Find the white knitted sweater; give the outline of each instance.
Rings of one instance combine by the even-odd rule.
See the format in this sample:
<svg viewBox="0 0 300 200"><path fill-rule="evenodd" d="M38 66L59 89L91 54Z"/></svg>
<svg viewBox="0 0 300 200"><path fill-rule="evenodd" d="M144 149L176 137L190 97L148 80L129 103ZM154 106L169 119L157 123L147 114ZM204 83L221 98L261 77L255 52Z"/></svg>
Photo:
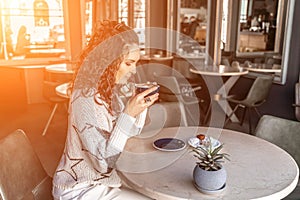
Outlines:
<svg viewBox="0 0 300 200"><path fill-rule="evenodd" d="M64 152L54 175L53 186L62 189L66 189L71 188L79 183L89 183L93 184L97 183L112 187L119 187L121 182L115 170L115 164L126 143L127 139L140 133L143 126L144 126L147 109L136 118L134 118L122 112L117 118L112 116L108 111L105 106L97 103L93 97L86 98L80 95L80 91L73 91L69 108L68 127L68 132Z"/></svg>

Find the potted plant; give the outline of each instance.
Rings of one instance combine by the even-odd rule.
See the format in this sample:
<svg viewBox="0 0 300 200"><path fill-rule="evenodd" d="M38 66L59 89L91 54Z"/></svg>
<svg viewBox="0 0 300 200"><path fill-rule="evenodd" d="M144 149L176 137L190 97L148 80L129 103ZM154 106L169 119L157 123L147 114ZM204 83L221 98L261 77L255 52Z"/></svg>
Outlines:
<svg viewBox="0 0 300 200"><path fill-rule="evenodd" d="M222 164L225 159L229 160L229 155L225 153L220 153L223 147L223 143L214 148L209 138L208 142L193 148L194 155L198 160L193 172L193 176L195 185L199 190L210 191L216 191L220 190L225 187L227 175L226 171Z"/></svg>

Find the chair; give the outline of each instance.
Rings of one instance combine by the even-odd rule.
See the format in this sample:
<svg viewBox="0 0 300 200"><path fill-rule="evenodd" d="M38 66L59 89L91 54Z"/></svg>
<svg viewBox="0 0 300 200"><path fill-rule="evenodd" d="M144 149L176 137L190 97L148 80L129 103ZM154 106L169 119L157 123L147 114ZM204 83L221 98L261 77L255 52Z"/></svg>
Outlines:
<svg viewBox="0 0 300 200"><path fill-rule="evenodd" d="M190 68L195 68L192 66L182 66L174 65L172 75L176 77L179 82L180 85L183 89L184 87L186 91L190 91L190 94L187 95L192 96L194 96L200 98L202 98L203 90L202 91L204 83L202 79L199 75L195 74L190 71Z"/></svg>
<svg viewBox="0 0 300 200"><path fill-rule="evenodd" d="M150 107L147 113L146 122L145 120L145 125L143 128L143 132L151 131L154 130L158 130L162 128L168 127L172 127L181 126L184 124L184 120L182 115L181 112L179 102L157 102Z"/></svg>
<svg viewBox="0 0 300 200"><path fill-rule="evenodd" d="M185 126L192 125L199 125L200 117L199 106L199 102L198 98L193 96L189 96L189 94L195 91L195 89L190 87L184 87L189 85L190 84L186 81L182 81L185 79L181 79L182 83L179 83L179 82L177 78L173 76L161 76L157 75L155 72L153 73L154 79L160 86L160 93L159 91L161 101L170 102L179 102L181 113L183 117L183 123Z"/></svg>
<svg viewBox="0 0 300 200"><path fill-rule="evenodd" d="M300 122L273 116L269 115L263 115L260 119L257 126L255 130L255 135L268 141L271 142L285 150L295 159L299 167L300 165L300 150L299 146L300 142Z"/></svg>
<svg viewBox="0 0 300 200"><path fill-rule="evenodd" d="M300 122L281 118L269 115L265 115L261 117L255 130L255 135L276 145L288 152L295 160L298 166L300 166L300 150L299 146L300 142ZM300 193L300 187L299 182L296 188L288 197L284 198L284 200L294 200L299 199Z"/></svg>
<svg viewBox="0 0 300 200"><path fill-rule="evenodd" d="M7 136L0 141L0 199L5 200L27 199L44 200L48 200L53 199L51 191L52 191L52 179L48 176L35 152L30 143L26 135L22 130L18 129Z"/></svg>
<svg viewBox="0 0 300 200"><path fill-rule="evenodd" d="M249 130L250 135L252 133L251 126L251 112L250 114L251 109L254 109L256 113L260 118L261 116L257 109L260 106L264 103L265 103L272 85L273 80L273 76L261 76L256 78L251 87L247 95L244 99L240 100L235 98L235 96L231 96L227 98L228 101L236 104L236 105L233 110L229 115L225 122L226 125L230 119L230 118L237 110L240 107L244 109L242 117L240 124L242 125L244 121L245 114L248 110Z"/></svg>
<svg viewBox="0 0 300 200"><path fill-rule="evenodd" d="M292 105L295 107L295 115L297 120L300 121L300 82L298 83L296 83L295 88L295 104Z"/></svg>
<svg viewBox="0 0 300 200"><path fill-rule="evenodd" d="M155 63L153 60L146 66L145 67L147 68L144 68L145 70L146 77L148 81L155 81L154 72L156 75L163 76L171 76L173 70L171 66L167 65L164 64L166 63L161 62L161 63L156 61Z"/></svg>
<svg viewBox="0 0 300 200"><path fill-rule="evenodd" d="M173 60L173 56L167 56L165 57L151 57L150 61L148 62L151 64L157 64L166 66L171 67L172 65Z"/></svg>
<svg viewBox="0 0 300 200"><path fill-rule="evenodd" d="M227 66L231 66L231 65L228 58L221 58L221 63L219 64Z"/></svg>
<svg viewBox="0 0 300 200"><path fill-rule="evenodd" d="M190 70L190 68L195 68L195 66L200 66L198 65L204 64L204 59L201 58L197 59L185 59L178 57L174 57L177 59L174 59L172 68L174 69L173 71L173 75L177 77L178 77L178 73L181 77L183 77L190 83L192 87L202 87L203 82L198 74L192 73Z"/></svg>
<svg viewBox="0 0 300 200"><path fill-rule="evenodd" d="M46 99L51 103L54 104L51 113L44 129L42 133L43 137L45 135L52 120L57 109L60 104L65 105L65 106L67 110L67 106L68 98L61 97L56 94L55 89L57 86L61 84L62 83L48 81L44 81L43 84L43 94Z"/></svg>

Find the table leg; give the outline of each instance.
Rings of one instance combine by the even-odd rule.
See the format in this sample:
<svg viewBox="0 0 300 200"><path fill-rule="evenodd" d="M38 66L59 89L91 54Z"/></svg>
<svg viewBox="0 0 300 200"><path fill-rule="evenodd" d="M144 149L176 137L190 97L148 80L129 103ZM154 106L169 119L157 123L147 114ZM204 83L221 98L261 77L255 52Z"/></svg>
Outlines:
<svg viewBox="0 0 300 200"><path fill-rule="evenodd" d="M217 101L220 106L226 114L228 116L232 113L232 109L229 104L227 100L226 99L230 90L232 87L236 82L239 78L239 76L231 76L222 86L216 93L222 97ZM232 122L239 122L239 120L234 113L230 118Z"/></svg>

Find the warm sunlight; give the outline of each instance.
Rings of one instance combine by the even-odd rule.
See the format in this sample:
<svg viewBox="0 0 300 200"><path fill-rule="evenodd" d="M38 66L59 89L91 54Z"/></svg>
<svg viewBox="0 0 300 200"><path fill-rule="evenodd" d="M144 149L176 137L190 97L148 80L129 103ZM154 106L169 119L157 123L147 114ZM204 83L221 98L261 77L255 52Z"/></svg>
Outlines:
<svg viewBox="0 0 300 200"><path fill-rule="evenodd" d="M35 57L35 54L43 54L47 52L52 48L59 45L65 41L64 34L62 0L14 0L10 1L6 0L0 0L0 13L1 17L0 22L1 33L0 38L2 41L1 49L2 57L8 59L12 58L15 59L26 56ZM64 53L64 49L59 49L48 53L53 53L57 54Z"/></svg>

